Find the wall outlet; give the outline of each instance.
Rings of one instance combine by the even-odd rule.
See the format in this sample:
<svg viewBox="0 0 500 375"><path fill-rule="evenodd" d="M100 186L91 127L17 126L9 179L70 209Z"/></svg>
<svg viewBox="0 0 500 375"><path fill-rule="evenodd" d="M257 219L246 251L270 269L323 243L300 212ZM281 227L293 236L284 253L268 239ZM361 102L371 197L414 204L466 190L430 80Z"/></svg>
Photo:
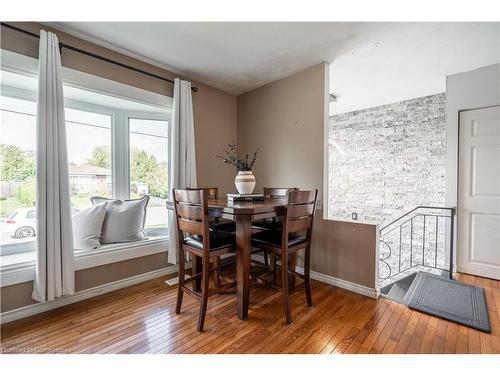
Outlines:
<svg viewBox="0 0 500 375"><path fill-rule="evenodd" d="M354 212L350 215L352 216L352 220L358 220L358 214L355 212Z"/></svg>

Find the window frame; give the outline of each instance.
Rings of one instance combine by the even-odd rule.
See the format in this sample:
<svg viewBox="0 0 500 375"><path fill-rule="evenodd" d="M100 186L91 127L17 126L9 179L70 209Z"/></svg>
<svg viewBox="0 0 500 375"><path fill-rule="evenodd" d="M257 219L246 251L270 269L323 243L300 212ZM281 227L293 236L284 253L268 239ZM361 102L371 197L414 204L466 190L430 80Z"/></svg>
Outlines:
<svg viewBox="0 0 500 375"><path fill-rule="evenodd" d="M108 107L69 99L65 99L65 108L69 108L84 111L97 113L111 116L111 146L112 192L113 198L124 200L130 199L130 159L129 118L139 119L146 119L164 121L168 121L168 133L170 137L171 121L172 116L170 111L166 108L164 113L157 112L137 111L126 110L112 107ZM168 159L167 169L171 167ZM168 154L171 151L167 149Z"/></svg>
<svg viewBox="0 0 500 375"><path fill-rule="evenodd" d="M131 110L89 103L72 99L65 99L65 108L69 108L103 114L111 115L112 179L112 186L113 197L124 200L130 198L130 167L129 118L168 121L168 139L170 138L172 113L171 98L166 96L150 92L130 86L63 67L63 74L68 80L64 79L64 85L123 99L133 101L138 97L149 99L141 102L161 109L163 112L154 112ZM74 250L75 270L78 270L168 251L169 239L168 235L130 243L104 245L98 249L82 250ZM5 264L4 259L10 255L24 254L20 251L1 257L2 263L0 267L0 277L2 286L33 280L34 276L35 259ZM33 77L37 75L32 62L37 60L2 50L2 59L7 52L8 62L2 61L2 70ZM37 95L34 91L7 86L2 86L1 95L24 100L37 102ZM23 60L19 67L10 62L17 59ZM109 92L99 89L104 87L110 87ZM90 88L91 84L96 84L97 89ZM170 168L170 158L168 157L167 168ZM167 143L167 151L170 156L169 146ZM165 105L159 105L164 100Z"/></svg>
<svg viewBox="0 0 500 375"><path fill-rule="evenodd" d="M124 125L123 129L126 133L126 135L123 135L123 140L126 140L127 148L127 153L121 156L126 158L126 162L128 166L126 175L123 176L124 185L127 186L127 190L123 192L125 199L130 199L130 125L130 119L156 120L157 121L168 121L167 138L167 142L169 141L171 133L171 123L172 115L171 111L166 112L163 117L157 116L161 113L148 112L144 111L136 111L128 110L123 112L124 120L123 118ZM168 157L167 160L167 171L170 171L170 147L168 147L167 150ZM170 188L170 181L168 181L167 192Z"/></svg>
<svg viewBox="0 0 500 375"><path fill-rule="evenodd" d="M123 200L130 199L130 154L129 119L140 119L162 121L168 121L168 136L170 136L171 113L167 110L163 113L158 112L136 111L126 110L73 100L74 99L65 99L65 108L106 115L111 117L111 135L110 139L111 143L112 189L113 198ZM36 101L36 93L22 89L3 86L1 95L4 96L27 101ZM167 169L170 168L170 158L167 159ZM167 145L167 154L170 151Z"/></svg>

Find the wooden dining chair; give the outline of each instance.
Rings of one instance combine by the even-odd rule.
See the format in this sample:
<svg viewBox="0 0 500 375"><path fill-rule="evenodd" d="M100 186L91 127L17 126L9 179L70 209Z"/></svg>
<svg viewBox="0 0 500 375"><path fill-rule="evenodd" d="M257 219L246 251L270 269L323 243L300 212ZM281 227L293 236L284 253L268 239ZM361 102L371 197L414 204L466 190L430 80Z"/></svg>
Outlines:
<svg viewBox="0 0 500 375"><path fill-rule="evenodd" d="M252 222L252 229L260 231L263 230L275 230L280 228L282 224L282 217L273 217L273 218L258 220ZM286 199L287 193L289 191L296 191L300 189L296 188L274 188L264 187L263 190L264 199ZM269 265L268 256L268 252L264 250L263 252L264 256L264 263L267 268ZM275 258L271 258L271 268L275 263Z"/></svg>
<svg viewBox="0 0 500 375"><path fill-rule="evenodd" d="M273 281L270 282L262 275L256 278L258 281L270 284L281 289L283 294L284 310L288 325L292 322L290 307L290 295L299 288L304 285L308 306L313 307L310 283L310 260L311 242L314 214L316 205L318 190L312 191L288 191L283 216L282 225L280 229L272 230L265 230L257 233L252 236L252 246L269 251L273 257L277 257L281 262L281 285L276 283L276 276L277 268L275 264L271 272L273 273ZM300 250L304 250L304 275L300 274L295 271L295 267L290 267L290 258L295 257ZM290 286L289 281L290 276L293 278L298 277L304 281L297 285Z"/></svg>
<svg viewBox="0 0 500 375"><path fill-rule="evenodd" d="M234 221L228 219L218 218L212 218L211 216L210 221L210 227L209 225L210 230L218 230L230 232L235 232L236 228L236 225ZM185 190L202 190L206 191L208 201L209 200L216 200L219 198L218 193L218 187L213 187L191 188L189 187Z"/></svg>
<svg viewBox="0 0 500 375"><path fill-rule="evenodd" d="M269 219L264 219L252 222L253 229L260 230L269 230L280 229L282 221L280 217L274 217ZM296 191L300 189L296 188L271 188L265 187L263 190L264 199L286 199L287 193L289 191Z"/></svg>
<svg viewBox="0 0 500 375"><path fill-rule="evenodd" d="M209 295L224 291L235 286L236 282L229 283L209 290L209 277L211 272L215 271L217 267L210 269L210 261L221 256L235 251L235 237L234 233L210 230L209 223L207 196L207 191L202 189L194 190L185 190L173 189L174 209L178 231L179 259L179 276L178 293L175 313L180 313L183 299L183 293L185 292L200 299L200 307L197 328L200 333L203 329ZM201 257L202 271L185 279L185 252L191 253L193 257ZM201 279L201 294L185 285L193 280L193 286L197 279Z"/></svg>
<svg viewBox="0 0 500 375"><path fill-rule="evenodd" d="M210 231L218 230L219 231L232 232L236 232L236 224L234 221L226 219L210 217L209 228ZM217 288L221 286L221 261L220 257L213 257L213 263L215 268L214 273L214 283ZM207 200L218 200L218 189L219 188L215 187L189 188L191 187L185 189L188 190L204 190L207 196Z"/></svg>

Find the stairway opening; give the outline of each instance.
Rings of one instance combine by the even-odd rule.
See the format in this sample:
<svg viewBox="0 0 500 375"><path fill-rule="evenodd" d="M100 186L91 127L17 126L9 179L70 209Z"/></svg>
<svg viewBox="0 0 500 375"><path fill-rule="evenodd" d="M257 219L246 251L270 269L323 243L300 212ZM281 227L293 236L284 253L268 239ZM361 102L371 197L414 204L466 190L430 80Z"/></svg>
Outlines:
<svg viewBox="0 0 500 375"><path fill-rule="evenodd" d="M410 273L406 276L381 288L380 292L382 297L392 300L399 303L407 304L413 288L416 281L416 277L419 271L415 271ZM445 278L449 277L448 276L448 272L444 271L438 272L431 272Z"/></svg>

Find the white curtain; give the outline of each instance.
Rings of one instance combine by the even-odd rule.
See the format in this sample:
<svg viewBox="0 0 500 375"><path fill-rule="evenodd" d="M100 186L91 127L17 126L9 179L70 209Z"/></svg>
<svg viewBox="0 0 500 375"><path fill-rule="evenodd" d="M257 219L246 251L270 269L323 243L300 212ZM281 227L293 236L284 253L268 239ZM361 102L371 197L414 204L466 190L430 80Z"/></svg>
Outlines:
<svg viewBox="0 0 500 375"><path fill-rule="evenodd" d="M172 189L176 188L197 187L196 174L196 162L193 113L191 90L191 83L180 79L176 78L174 84L173 113L170 140L170 155L169 176L170 200L173 200ZM172 264L177 264L178 256L178 250L176 222L172 211L169 210L169 236L170 234L168 257L168 262Z"/></svg>
<svg viewBox="0 0 500 375"><path fill-rule="evenodd" d="M40 33L37 112L37 174L36 179L37 195L36 204L37 234L37 252L36 273L32 298L40 302L52 300L63 295L70 295L74 293L74 264L72 226L68 166L63 89L61 73L61 64L58 40L56 35L42 30Z"/></svg>

